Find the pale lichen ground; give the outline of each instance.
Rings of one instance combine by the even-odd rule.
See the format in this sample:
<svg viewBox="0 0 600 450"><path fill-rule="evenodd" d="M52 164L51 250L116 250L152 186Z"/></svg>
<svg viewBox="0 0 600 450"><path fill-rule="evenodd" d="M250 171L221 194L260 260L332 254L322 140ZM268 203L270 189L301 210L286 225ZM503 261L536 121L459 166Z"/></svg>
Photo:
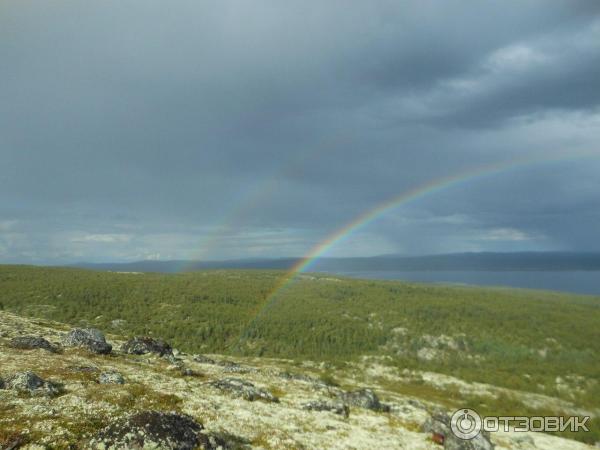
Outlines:
<svg viewBox="0 0 600 450"><path fill-rule="evenodd" d="M114 418L136 410L150 409L177 410L193 416L211 432L224 432L236 436L251 449L437 449L442 448L431 441L429 434L420 432L420 427L428 416L427 410L435 405L428 401L385 390L385 381L417 375L397 371L371 361L349 366L343 373L336 373L336 379L347 389L367 387L374 389L383 402L391 406L391 412L385 413L352 407L348 418L328 412L307 411L301 408L304 403L334 395L338 388L322 386L312 382L285 378L280 375L283 370L319 378L320 365L306 361L300 368L290 361L258 358L226 358L240 364L245 371L231 374L225 366L195 362L191 355L178 354L187 367L197 372L197 376L183 376L178 368L165 359L154 356L125 355L118 352L123 337L107 335L115 350L113 355L94 355L82 349L66 349L57 355L43 350L19 350L8 347L11 337L26 335L39 335L56 344L69 328L63 325L0 312L0 378L15 372L30 370L47 380L63 383L64 393L54 398L28 396L8 390L0 390L0 440L14 431L29 435L30 442L24 449L66 448L68 444L81 442L91 433L106 425ZM491 436L498 449L583 449L591 447L578 442L538 433L498 433ZM252 402L231 396L210 386L208 382L232 376L246 380L279 396L280 403ZM96 379L101 371L119 371L125 379L124 385L97 384ZM457 379L436 378L436 374L425 373L418 375L439 385L458 383L467 390L469 384ZM492 386L472 386L476 390L494 391ZM78 371L78 367L93 367L99 370L94 372ZM207 355L218 361L224 358L218 355Z"/></svg>

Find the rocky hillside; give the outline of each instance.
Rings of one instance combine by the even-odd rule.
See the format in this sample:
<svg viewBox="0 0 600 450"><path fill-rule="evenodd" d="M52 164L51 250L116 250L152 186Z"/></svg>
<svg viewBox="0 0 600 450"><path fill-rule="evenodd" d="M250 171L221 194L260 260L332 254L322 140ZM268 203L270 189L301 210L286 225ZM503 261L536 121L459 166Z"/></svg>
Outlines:
<svg viewBox="0 0 600 450"><path fill-rule="evenodd" d="M469 441L460 441L448 432L448 410L439 402L413 395L402 395L387 388L390 382L401 377L423 377L425 383L453 383L448 377L437 377L433 374L397 373L373 359L351 364L343 371L328 371L325 364L265 358L241 358L181 353L157 337L146 337L105 334L100 330L73 328L59 323L22 317L0 310L0 449L115 449L120 448L203 449L437 449L442 448L465 449L587 449L588 445L548 434L503 432ZM484 385L467 385L471 390L495 389ZM551 401L538 395L530 401Z"/></svg>

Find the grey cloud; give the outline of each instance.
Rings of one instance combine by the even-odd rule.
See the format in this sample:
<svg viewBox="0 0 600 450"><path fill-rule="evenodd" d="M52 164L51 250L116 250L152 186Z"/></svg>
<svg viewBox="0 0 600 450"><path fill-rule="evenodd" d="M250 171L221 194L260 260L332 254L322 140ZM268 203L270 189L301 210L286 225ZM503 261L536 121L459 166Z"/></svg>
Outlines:
<svg viewBox="0 0 600 450"><path fill-rule="evenodd" d="M53 2L51 6L16 0L4 5L0 23L0 102L0 224L12 223L10 231L0 226L0 261L37 261L93 259L131 259L155 255L178 258L190 256L190 247L214 257L299 255L358 215L414 186L483 164L547 152L565 152L593 147L598 140L598 19L600 11L595 1L531 1L508 4L503 1L481 3L413 1L407 2L274 2L248 3L183 1L167 7L161 2ZM597 222L588 213L594 204L593 186L571 190L571 177L592 164L562 165L558 173L525 170L523 179L497 178L498 186L519 202L494 198L483 184L472 193L459 190L432 196L416 205L411 223L394 223L395 216L408 213L402 208L359 232L332 253L345 254L463 250L465 246L513 247L497 229L546 238L518 241L525 248L585 248L587 242L572 235L589 237ZM573 217L549 224L537 219L546 207ZM461 224L434 220L455 215L466 218ZM469 236L495 235L497 239L469 242ZM547 186L543 193L531 186Z"/></svg>

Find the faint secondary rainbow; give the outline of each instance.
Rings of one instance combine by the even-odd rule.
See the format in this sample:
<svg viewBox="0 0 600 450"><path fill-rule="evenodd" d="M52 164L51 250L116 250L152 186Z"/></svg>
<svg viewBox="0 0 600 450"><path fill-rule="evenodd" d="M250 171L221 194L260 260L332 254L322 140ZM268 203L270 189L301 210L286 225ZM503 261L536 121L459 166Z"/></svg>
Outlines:
<svg viewBox="0 0 600 450"><path fill-rule="evenodd" d="M211 230L202 235L199 242L193 248L197 248L192 255L181 262L175 270L177 272L184 272L190 270L195 270L195 264L205 260L219 245L228 234L235 233L237 225L250 213L261 207L263 203L277 193L283 179L299 174L307 164L322 153L348 144L351 140L349 136L336 134L328 137L315 144L308 150L294 153L277 172L244 189L235 200L230 201L228 207L224 209L219 219L211 226Z"/></svg>
<svg viewBox="0 0 600 450"><path fill-rule="evenodd" d="M519 158L504 162L483 165L464 171L444 177L431 180L406 191L392 198L357 216L353 220L337 230L311 249L305 256L286 273L266 298L265 307L287 286L291 283L298 274L304 271L316 260L332 247L355 232L359 229L368 225L387 212L416 200L462 183L514 169L536 164L562 161L575 159L579 157L587 157L600 156L599 152L582 152L565 155L546 156L542 158Z"/></svg>

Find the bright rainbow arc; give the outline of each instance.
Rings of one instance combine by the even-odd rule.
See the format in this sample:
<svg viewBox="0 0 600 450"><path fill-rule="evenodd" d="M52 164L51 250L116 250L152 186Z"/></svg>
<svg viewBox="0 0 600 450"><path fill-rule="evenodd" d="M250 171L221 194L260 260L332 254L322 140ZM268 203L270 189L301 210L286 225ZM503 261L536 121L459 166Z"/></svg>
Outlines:
<svg viewBox="0 0 600 450"><path fill-rule="evenodd" d="M576 157L600 156L599 152L584 152L575 154L563 155L540 158L522 158L505 162L485 165L445 177L436 179L420 185L386 201L358 216L349 223L337 230L309 251L307 255L291 268L266 298L265 307L301 273L333 246L352 234L360 228L369 224L390 210L433 193L443 190L463 182L471 181L475 179L500 173L504 171L535 164L557 162L564 160L570 160Z"/></svg>

